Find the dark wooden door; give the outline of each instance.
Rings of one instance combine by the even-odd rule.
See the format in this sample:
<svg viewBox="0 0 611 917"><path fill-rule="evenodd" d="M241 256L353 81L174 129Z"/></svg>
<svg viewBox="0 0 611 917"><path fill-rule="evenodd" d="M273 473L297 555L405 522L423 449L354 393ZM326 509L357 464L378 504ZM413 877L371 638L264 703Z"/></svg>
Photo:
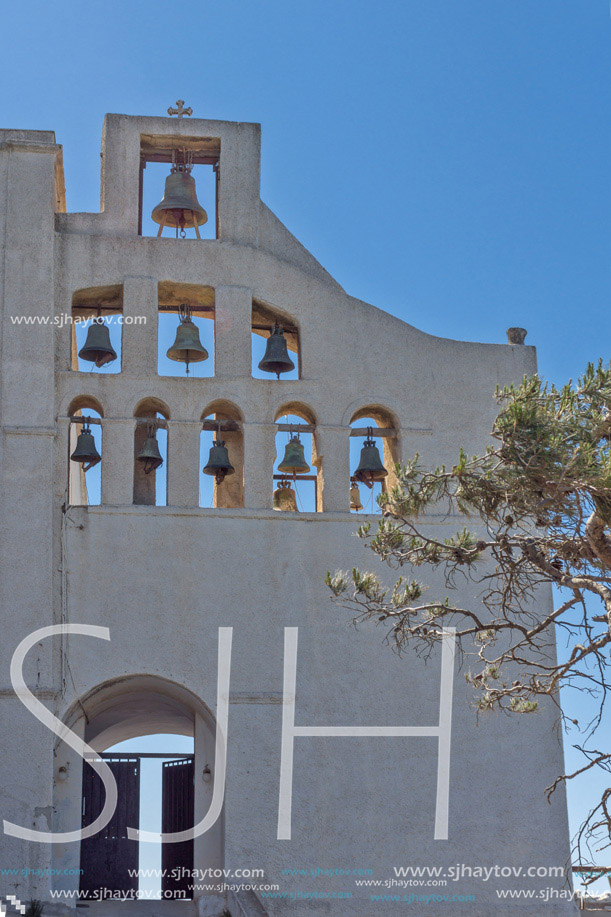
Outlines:
<svg viewBox="0 0 611 917"><path fill-rule="evenodd" d="M104 888L113 891L136 891L138 887L138 842L127 839L127 827L139 828L140 786L140 761L139 757L114 756L104 759L117 780L118 794L117 808L109 824L96 835L81 841L81 868L80 887L82 891L93 891ZM95 771L84 762L83 772L82 827L87 826L99 816L104 804L105 794L103 783Z"/></svg>
<svg viewBox="0 0 611 917"><path fill-rule="evenodd" d="M189 758L163 762L162 779L162 833L168 833L186 830L194 825L194 760ZM193 881L192 874L194 858L194 841L190 840L184 842L162 845L162 867L163 873L162 892L185 892L188 898L192 897L192 889Z"/></svg>

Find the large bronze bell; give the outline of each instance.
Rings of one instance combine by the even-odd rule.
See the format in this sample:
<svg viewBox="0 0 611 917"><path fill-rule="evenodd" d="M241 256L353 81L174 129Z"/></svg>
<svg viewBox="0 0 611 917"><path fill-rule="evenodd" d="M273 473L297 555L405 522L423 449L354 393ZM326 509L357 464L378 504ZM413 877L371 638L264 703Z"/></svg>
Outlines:
<svg viewBox="0 0 611 917"><path fill-rule="evenodd" d="M286 446L285 453L282 461L278 467L280 473L294 476L300 474L305 474L310 471L310 465L305 461L304 450L298 434L293 434Z"/></svg>
<svg viewBox="0 0 611 917"><path fill-rule="evenodd" d="M107 325L101 317L97 317L93 322L88 329L86 340L84 345L78 353L78 356L85 361L94 363L98 368L113 361L117 358L117 354L111 344L109 330Z"/></svg>
<svg viewBox="0 0 611 917"><path fill-rule="evenodd" d="M276 322L267 341L265 355L258 365L259 369L266 372L275 373L279 379L281 373L288 372L296 368L288 353L287 344L284 335L282 327Z"/></svg>
<svg viewBox="0 0 611 917"><path fill-rule="evenodd" d="M180 321L174 342L166 352L167 357L174 361L186 363L186 373L189 374L189 364L193 362L200 362L208 359L208 352L200 342L198 329L191 318L191 310L186 304L182 304L179 308Z"/></svg>
<svg viewBox="0 0 611 917"><path fill-rule="evenodd" d="M162 465L163 461L156 436L156 425L152 424L148 428L148 435L139 453L135 459L144 465L144 473L148 475Z"/></svg>
<svg viewBox="0 0 611 917"><path fill-rule="evenodd" d="M298 511L295 492L292 488L289 480L281 480L273 495L273 509L280 511Z"/></svg>
<svg viewBox="0 0 611 917"><path fill-rule="evenodd" d="M374 482L383 480L388 474L381 460L379 452L372 435L372 429L368 427L368 435L362 447L359 465L353 476L357 481L363 483L371 489Z"/></svg>
<svg viewBox="0 0 611 917"><path fill-rule="evenodd" d="M362 503L360 497L360 491L357 482L355 478L351 478L350 487L350 509L355 511L359 511L363 508Z"/></svg>
<svg viewBox="0 0 611 917"><path fill-rule="evenodd" d="M202 472L206 474L214 476L217 484L221 484L225 477L234 473L235 469L231 464L225 442L221 440L214 440L209 455L208 461Z"/></svg>
<svg viewBox="0 0 611 917"><path fill-rule="evenodd" d="M101 461L101 457L97 450L94 439L88 423L84 423L78 436L76 446L74 452L70 455L71 460L80 463L83 467L83 471L87 471Z"/></svg>
<svg viewBox="0 0 611 917"><path fill-rule="evenodd" d="M195 230L198 239L200 238L199 227L207 222L207 213L197 200L195 180L190 173L191 167L186 164L172 165L171 174L166 178L163 199L152 211L152 220L160 225L158 237L162 235L164 226L180 229L182 237L186 236L185 227L192 226Z"/></svg>

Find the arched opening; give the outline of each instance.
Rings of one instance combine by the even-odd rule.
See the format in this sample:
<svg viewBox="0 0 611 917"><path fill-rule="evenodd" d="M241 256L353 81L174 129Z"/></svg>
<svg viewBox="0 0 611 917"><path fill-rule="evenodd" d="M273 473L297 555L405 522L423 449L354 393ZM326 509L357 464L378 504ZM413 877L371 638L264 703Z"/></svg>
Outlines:
<svg viewBox="0 0 611 917"><path fill-rule="evenodd" d="M310 408L298 402L291 402L283 406L277 413L275 419L277 430L275 437L276 455L273 472L274 488L273 508L280 511L289 510L307 512L322 511L322 477L320 471L316 442L316 419Z"/></svg>
<svg viewBox="0 0 611 917"><path fill-rule="evenodd" d="M299 328L297 322L287 314L257 300L253 300L252 311L252 377L269 380L295 380L300 378L301 361Z"/></svg>
<svg viewBox="0 0 611 917"><path fill-rule="evenodd" d="M122 334L123 320L123 286L118 284L106 286L82 289L75 292L72 299L71 356L71 366L73 370L101 374L115 374L121 372Z"/></svg>
<svg viewBox="0 0 611 917"><path fill-rule="evenodd" d="M177 141L176 137L142 134L140 154L140 200L139 235L171 240L183 235L170 216L162 227L162 217L158 212L154 220L152 214L163 199L166 204L176 199L177 192L179 200L190 193L189 188L181 189L183 182L166 184L172 169L183 171L185 167L195 183L194 194L199 204L206 212L207 220L195 230L192 217L188 210L185 214L185 235L187 239L216 239L219 233L218 206L220 167L220 140L216 138L196 138L182 137Z"/></svg>
<svg viewBox="0 0 611 917"><path fill-rule="evenodd" d="M210 711L195 695L179 685L154 676L139 675L104 683L78 702L66 719L66 724L100 755L114 774L118 788L117 808L109 825L93 837L80 841L80 890L90 892L101 887L133 896L190 899L193 867L223 866L223 817L208 831L193 840L172 844L130 840L126 829L170 833L185 830L195 825L210 806L214 783L216 726ZM69 824L75 819L87 826L101 811L105 797L102 782L93 769L60 741L55 749L56 787L55 806ZM178 867L189 874L177 875Z"/></svg>
<svg viewBox="0 0 611 917"><path fill-rule="evenodd" d="M203 507L228 508L244 507L244 461L243 418L239 408L230 402L221 400L213 403L206 408L202 415L202 430L200 436L200 472L199 505ZM228 460L229 466L226 471L224 465Z"/></svg>
<svg viewBox="0 0 611 917"><path fill-rule="evenodd" d="M390 490L396 482L395 466L400 460L397 422L390 411L378 405L366 405L354 413L351 419L350 458L350 507L353 512L368 513L376 513L380 512L377 500L381 492Z"/></svg>
<svg viewBox="0 0 611 917"><path fill-rule="evenodd" d="M191 378L209 378L214 376L215 324L215 300L213 287L164 281L158 284L159 313L158 318L158 374L165 376L185 376Z"/></svg>
<svg viewBox="0 0 611 917"><path fill-rule="evenodd" d="M69 420L68 453L68 504L74 506L86 506L99 505L101 500L102 419L104 410L96 398L84 395L78 397L71 402L68 412Z"/></svg>
<svg viewBox="0 0 611 917"><path fill-rule="evenodd" d="M163 506L167 505L167 471L168 437L167 421L169 420L169 410L165 404L158 399L151 397L140 402L134 413L136 420L134 435L134 479L133 500L134 504Z"/></svg>

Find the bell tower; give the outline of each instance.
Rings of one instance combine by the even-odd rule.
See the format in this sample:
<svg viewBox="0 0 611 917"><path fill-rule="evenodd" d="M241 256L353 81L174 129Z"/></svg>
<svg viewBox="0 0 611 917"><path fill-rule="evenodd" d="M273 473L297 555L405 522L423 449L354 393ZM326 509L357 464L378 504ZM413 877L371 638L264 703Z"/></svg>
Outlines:
<svg viewBox="0 0 611 917"><path fill-rule="evenodd" d="M189 172L194 164L210 164L216 169L218 185L217 236L219 240L256 246L259 226L260 147L260 126L255 124L132 116L110 114L105 117L102 140L101 214L81 214L79 221L69 220L73 227L78 224L82 231L93 231L94 224L102 232L126 237L140 232L142 181L147 162L164 162L174 169L168 190L180 188L180 194L194 194ZM190 200L198 214L198 225L204 224L204 208L196 201Z"/></svg>
<svg viewBox="0 0 611 917"><path fill-rule="evenodd" d="M101 210L94 213L66 212L61 149L51 131L0 130L0 408L0 600L4 649L0 661L0 705L5 741L0 770L0 815L23 832L0 835L0 863L30 871L1 879L0 893L44 900L49 916L75 915L78 896L102 879L106 888L137 894L142 877L127 872L147 844L158 844L163 863L192 870L229 870L227 887L203 888L207 881L163 882L178 900L150 904L151 915L310 917L315 897L340 917L372 917L371 890L355 879L389 880L393 865L565 864L569 857L566 805L560 789L549 806L544 790L563 769L553 703L521 721L499 719L478 728L462 673L446 646L426 660L391 653L379 628L355 630L329 599L326 571L376 566L354 531L380 518L375 496L397 482L397 464L418 453L427 466L452 462L459 445L472 453L484 450L495 414L494 389L536 371L535 349L523 343L488 345L436 337L348 294L260 198L260 128L258 124L200 119L180 100L162 117L107 114L102 130ZM189 739L191 751L164 764L164 787L154 798L166 828L147 832L135 803L145 746L121 755L115 746L168 734ZM101 781L81 752L113 773L123 802L98 839L72 837L95 817ZM496 894L507 882L499 878L476 886L458 883L451 893L476 895L480 914L513 914ZM27 644L22 675L37 704L56 719L36 717L13 687L15 651ZM91 901L91 917L115 917L117 904ZM536 892L564 882L548 876L532 881ZM480 598L463 582L461 597L476 609ZM449 535L446 520L430 519L439 539ZM429 903L426 912L441 917L448 903ZM197 176L202 166L214 172L207 188ZM551 597L543 590L536 600L547 609ZM553 914L572 913L560 900ZM549 914L534 904L530 917Z"/></svg>

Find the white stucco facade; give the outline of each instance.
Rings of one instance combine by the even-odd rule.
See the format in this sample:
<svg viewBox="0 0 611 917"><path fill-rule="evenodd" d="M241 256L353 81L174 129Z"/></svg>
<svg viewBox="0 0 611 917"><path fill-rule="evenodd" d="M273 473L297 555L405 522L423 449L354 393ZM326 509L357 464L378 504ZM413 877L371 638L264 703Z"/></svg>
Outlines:
<svg viewBox="0 0 611 917"><path fill-rule="evenodd" d="M282 868L373 869L374 878L394 878L393 866L565 866L569 860L566 802L560 790L549 805L543 791L562 770L562 752L551 703L532 717L475 719L462 672L456 667L453 705L448 838L434 840L438 755L435 737L297 738L295 744L292 838L277 839L285 627L299 628L295 722L302 725L435 726L439 720L440 662L397 657L383 644L381 628L349 629L349 615L332 604L324 580L327 570L378 565L354 535L358 520L349 511L349 424L361 408L383 409L395 424L397 456L419 453L425 463L451 462L461 444L471 454L484 447L495 415L494 389L537 369L534 347L457 342L431 336L346 293L262 203L259 194L260 128L255 124L108 115L103 128L101 213L65 213L61 151L52 132L0 130L1 468L1 594L3 649L0 661L1 818L37 830L71 831L80 826L81 761L27 711L12 690L9 669L12 652L33 630L54 624L77 623L109 627L110 643L79 635L41 641L26 659L25 678L38 700L100 751L119 739L166 729L196 736L196 817L202 817L210 803L211 783L197 784L202 764L213 760L219 628L233 628L224 814L209 834L195 841L195 864L260 869L284 891L351 891L351 900L265 899L268 914L376 915L385 911L488 916L492 914L572 914L572 905L541 900L524 906L499 901L496 889L525 887L507 879L453 882L433 892L475 895L476 903L372 904L369 890L347 880L281 876ZM143 138L214 140L220 145L219 238L212 241L139 236L139 170ZM215 376L207 380L157 375L158 285L168 282L212 290L215 313ZM75 292L120 286L123 316L146 316L147 324L123 326L121 373L102 375L73 370L70 326L53 324L53 317L71 312ZM284 405L304 406L314 420L321 503L318 513L277 513L272 508L275 421ZM208 407L227 402L238 408L244 444L243 506L205 510L198 506L199 431ZM134 411L147 398L168 408L168 506L133 505ZM67 506L69 415L80 398L101 406L103 436L101 506ZM251 377L251 320L253 299L290 318L300 329L300 379L293 381ZM51 846L2 835L0 868L78 869L79 843ZM0 877L5 893L49 899L48 877ZM62 875L51 880L57 888L78 888L78 878ZM538 878L526 888L562 887L562 879ZM18 315L48 317L48 324L14 324ZM477 601L463 586L462 601Z"/></svg>

